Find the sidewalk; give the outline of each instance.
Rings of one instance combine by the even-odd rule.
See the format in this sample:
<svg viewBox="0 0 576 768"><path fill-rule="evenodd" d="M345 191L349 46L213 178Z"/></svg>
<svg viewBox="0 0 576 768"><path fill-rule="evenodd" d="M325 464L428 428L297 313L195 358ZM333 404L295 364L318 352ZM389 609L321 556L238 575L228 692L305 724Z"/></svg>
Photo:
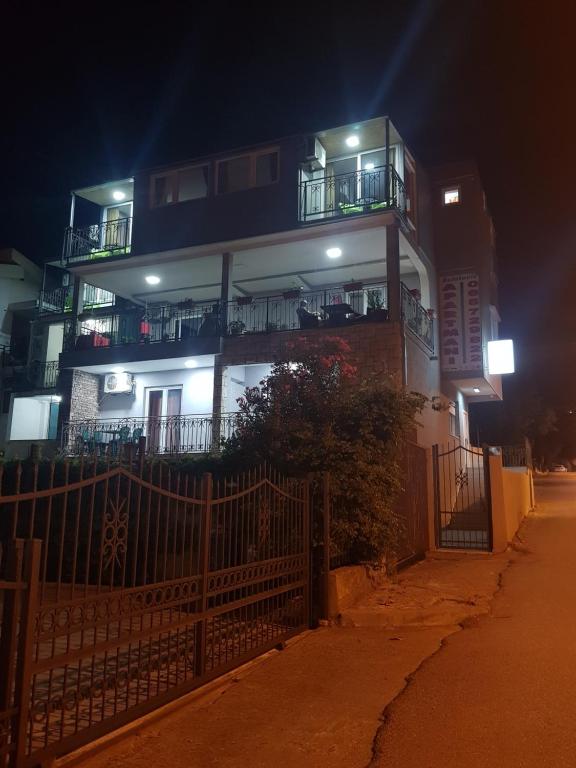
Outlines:
<svg viewBox="0 0 576 768"><path fill-rule="evenodd" d="M364 605L346 611L339 626L310 631L290 642L284 651L274 651L235 672L221 684L186 698L185 705L148 716L140 723L127 729L123 736L96 753L86 747L80 764L90 768L136 767L173 768L256 768L309 766L339 768L365 768L373 758L373 744L385 710L425 659L436 653L447 636L459 631L463 621L488 611L491 598L498 589L500 577L516 553L493 556L445 554L432 557L406 570L395 580L376 592ZM79 759L74 755L58 761L61 766Z"/></svg>

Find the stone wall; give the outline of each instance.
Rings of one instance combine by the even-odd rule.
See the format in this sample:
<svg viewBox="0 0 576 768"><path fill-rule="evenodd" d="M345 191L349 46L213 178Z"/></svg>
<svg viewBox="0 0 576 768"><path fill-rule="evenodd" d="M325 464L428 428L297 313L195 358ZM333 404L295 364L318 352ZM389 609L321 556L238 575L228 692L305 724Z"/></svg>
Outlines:
<svg viewBox="0 0 576 768"><path fill-rule="evenodd" d="M62 372L60 383L60 389L63 397L61 410L61 421L72 421L99 418L99 402L101 395L101 377L97 375L78 370L68 370Z"/></svg>

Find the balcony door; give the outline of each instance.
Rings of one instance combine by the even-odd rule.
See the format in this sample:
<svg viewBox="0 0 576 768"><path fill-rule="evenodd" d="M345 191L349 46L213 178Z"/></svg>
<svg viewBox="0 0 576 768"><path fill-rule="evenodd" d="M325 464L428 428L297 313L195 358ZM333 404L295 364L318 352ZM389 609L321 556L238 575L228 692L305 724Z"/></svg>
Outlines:
<svg viewBox="0 0 576 768"><path fill-rule="evenodd" d="M102 249L124 248L131 244L131 228L132 202L114 206L110 206L104 209L102 232Z"/></svg>
<svg viewBox="0 0 576 768"><path fill-rule="evenodd" d="M180 447L180 421L177 417L181 415L181 409L182 387L155 387L146 389L146 411L145 416L147 420L147 448L150 453L171 453L178 452Z"/></svg>

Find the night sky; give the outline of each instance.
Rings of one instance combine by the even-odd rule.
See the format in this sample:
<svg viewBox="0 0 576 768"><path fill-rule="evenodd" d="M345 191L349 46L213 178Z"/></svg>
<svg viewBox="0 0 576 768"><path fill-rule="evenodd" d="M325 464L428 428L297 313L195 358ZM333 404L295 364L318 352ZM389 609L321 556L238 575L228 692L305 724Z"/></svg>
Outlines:
<svg viewBox="0 0 576 768"><path fill-rule="evenodd" d="M478 161L496 228L501 280L502 333L518 340L521 375L531 371L533 344L556 345L563 370L550 364L546 376L563 393L574 366L576 317L574 146L576 138L574 27L576 15L567 2L519 2L513 0L358 3L256 4L244 2L126 4L62 3L27 4L3 19L2 66L0 246L14 246L38 262L58 256L71 188L129 174L138 168L297 132L315 130L388 113L414 152L425 163L472 156Z"/></svg>

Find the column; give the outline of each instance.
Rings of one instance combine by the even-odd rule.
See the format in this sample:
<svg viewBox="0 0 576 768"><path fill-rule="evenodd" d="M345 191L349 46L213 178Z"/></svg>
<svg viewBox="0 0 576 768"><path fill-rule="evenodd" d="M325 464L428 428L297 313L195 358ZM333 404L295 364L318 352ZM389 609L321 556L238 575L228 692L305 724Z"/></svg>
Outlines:
<svg viewBox="0 0 576 768"><path fill-rule="evenodd" d="M400 267L399 230L398 222L386 226L386 259L387 281L388 308L389 318L392 322L401 320L401 300Z"/></svg>
<svg viewBox="0 0 576 768"><path fill-rule="evenodd" d="M225 251L222 255L221 286L220 296L221 304L221 320L222 336L226 333L229 321L228 312L229 308L228 303L232 298L232 288L233 254Z"/></svg>
<svg viewBox="0 0 576 768"><path fill-rule="evenodd" d="M70 334L75 339L80 332L78 316L83 313L84 285L84 281L82 281L80 277L74 275L73 282L72 309L72 316L70 322Z"/></svg>
<svg viewBox="0 0 576 768"><path fill-rule="evenodd" d="M220 441L222 432L221 427L221 420L224 398L224 384L225 366L222 364L220 355L215 355L213 387L212 420L212 434L211 447L212 451L218 451L220 446Z"/></svg>

